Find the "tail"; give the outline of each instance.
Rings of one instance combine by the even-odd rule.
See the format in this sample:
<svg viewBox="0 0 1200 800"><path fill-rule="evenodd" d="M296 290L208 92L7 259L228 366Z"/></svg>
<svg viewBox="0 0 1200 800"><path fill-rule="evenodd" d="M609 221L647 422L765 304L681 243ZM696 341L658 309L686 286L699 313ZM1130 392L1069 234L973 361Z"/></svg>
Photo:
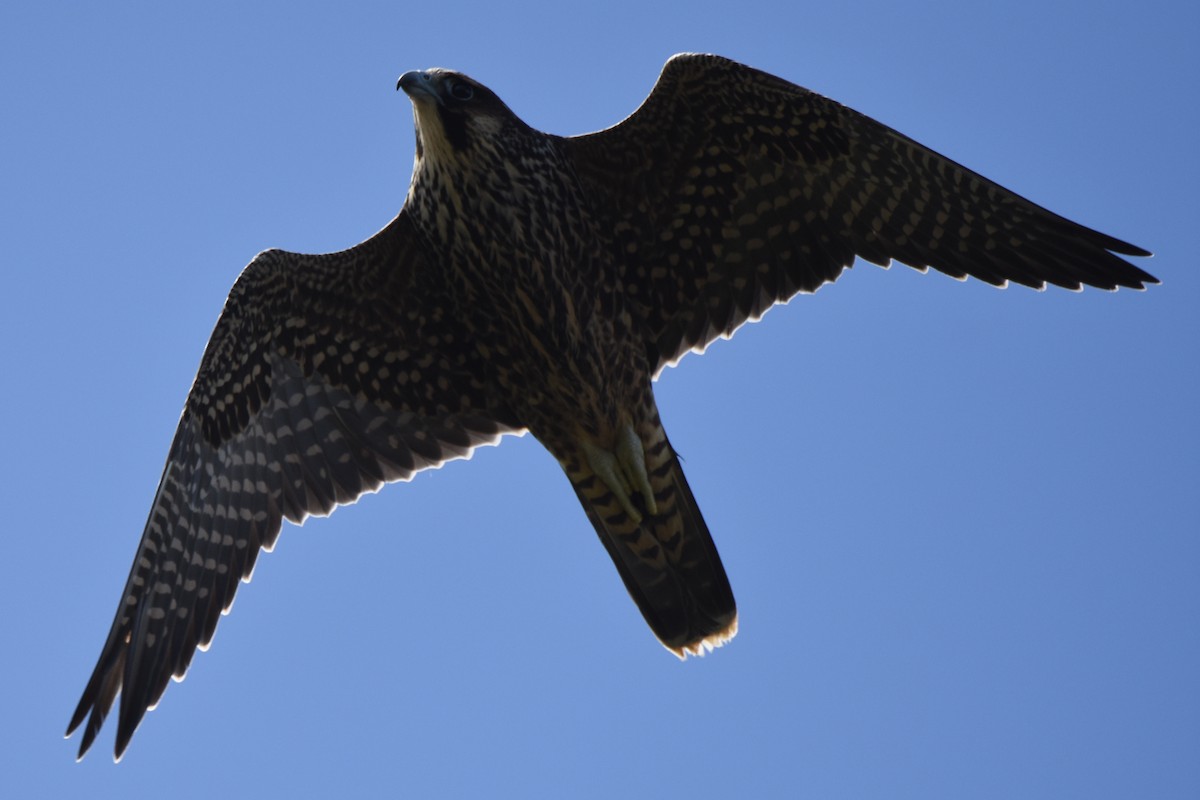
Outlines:
<svg viewBox="0 0 1200 800"><path fill-rule="evenodd" d="M649 514L643 497L634 498L643 519L635 523L612 492L582 456L563 460L563 465L579 499L639 609L661 643L683 660L688 654L701 655L733 638L737 630L737 613L732 591L715 545L663 428L656 419L637 428L645 450L646 466L658 513Z"/></svg>

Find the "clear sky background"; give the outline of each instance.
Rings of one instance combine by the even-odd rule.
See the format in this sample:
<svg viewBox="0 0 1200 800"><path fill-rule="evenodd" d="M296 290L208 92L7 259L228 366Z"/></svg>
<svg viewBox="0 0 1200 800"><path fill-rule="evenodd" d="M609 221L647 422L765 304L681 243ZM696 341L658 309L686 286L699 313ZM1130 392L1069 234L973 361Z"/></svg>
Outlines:
<svg viewBox="0 0 1200 800"><path fill-rule="evenodd" d="M1197 200L1200 13L1188 2L766 3L741 2L254 4L5 4L0 13L0 150L2 453L0 792L4 797L473 796L568 797L1200 797L1200 204ZM535 127L581 134L617 122L641 102L668 56L682 50L719 51L839 99L1066 216L1156 251L1143 265L1165 282L1145 293L1007 290L866 264L666 373L657 388L663 418L723 555L742 613L738 639L709 657L680 664L653 640L554 461L527 436L285 531L189 673L145 720L120 766L111 761L113 717L83 764L61 736L108 630L189 384L228 289L251 256L267 247L326 252L360 242L395 215L407 189L413 152L410 102L393 88L401 71L442 64L484 81Z"/></svg>

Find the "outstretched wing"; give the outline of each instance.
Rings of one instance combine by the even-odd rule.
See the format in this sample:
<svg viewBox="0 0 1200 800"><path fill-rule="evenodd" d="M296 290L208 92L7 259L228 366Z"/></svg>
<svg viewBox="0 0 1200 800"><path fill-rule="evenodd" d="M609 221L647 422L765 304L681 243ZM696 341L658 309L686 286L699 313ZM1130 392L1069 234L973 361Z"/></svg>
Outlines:
<svg viewBox="0 0 1200 800"><path fill-rule="evenodd" d="M68 729L68 735L89 716L79 756L86 753L119 691L120 703L115 753L119 759L146 710L158 702L170 677L183 677L196 649L208 646L221 613L229 609L239 580L248 580L260 548L271 549L284 518L300 523L309 514L323 515L390 481L407 480L418 471L460 457L516 429L506 410L496 406L480 377L485 374L453 312L453 301L438 285L404 211L375 237L348 251L316 256L268 250L254 259L237 280L211 338L186 404L110 634Z"/></svg>
<svg viewBox="0 0 1200 800"><path fill-rule="evenodd" d="M679 55L669 60L651 94L634 114L609 130L559 140L579 177L616 235L624 286L647 327L648 343L659 368L762 315L772 305L836 279L858 256L884 266L894 259L922 270L931 267L960 279L970 275L1000 287L1010 281L1041 289L1049 282L1063 287L1138 288L1158 280L1116 255L1147 256L1147 251L1057 216L883 125L837 103L773 76L717 56Z"/></svg>

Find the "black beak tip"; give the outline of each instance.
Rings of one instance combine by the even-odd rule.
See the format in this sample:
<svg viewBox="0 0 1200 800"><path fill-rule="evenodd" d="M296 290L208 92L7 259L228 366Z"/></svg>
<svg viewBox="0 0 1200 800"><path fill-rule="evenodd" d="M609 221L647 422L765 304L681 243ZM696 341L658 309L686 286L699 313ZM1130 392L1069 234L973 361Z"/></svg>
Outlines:
<svg viewBox="0 0 1200 800"><path fill-rule="evenodd" d="M422 79L426 76L422 71L412 70L406 72L399 77L396 86L397 90L403 90L407 93L411 94L411 90L421 85Z"/></svg>

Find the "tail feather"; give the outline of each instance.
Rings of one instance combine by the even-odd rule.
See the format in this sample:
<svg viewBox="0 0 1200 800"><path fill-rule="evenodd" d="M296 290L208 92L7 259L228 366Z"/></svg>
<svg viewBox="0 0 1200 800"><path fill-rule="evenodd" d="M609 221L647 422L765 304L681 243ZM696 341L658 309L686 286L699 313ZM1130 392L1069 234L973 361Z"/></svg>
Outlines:
<svg viewBox="0 0 1200 800"><path fill-rule="evenodd" d="M648 514L644 498L634 498L644 518L639 522L633 521L607 486L589 467L585 458L569 459L563 465L580 500L632 597L659 641L678 656L699 655L725 643L737 633L737 614L733 594L714 543L677 459L660 425L654 424L638 432L649 445L646 449L647 470L657 506L657 514Z"/></svg>

